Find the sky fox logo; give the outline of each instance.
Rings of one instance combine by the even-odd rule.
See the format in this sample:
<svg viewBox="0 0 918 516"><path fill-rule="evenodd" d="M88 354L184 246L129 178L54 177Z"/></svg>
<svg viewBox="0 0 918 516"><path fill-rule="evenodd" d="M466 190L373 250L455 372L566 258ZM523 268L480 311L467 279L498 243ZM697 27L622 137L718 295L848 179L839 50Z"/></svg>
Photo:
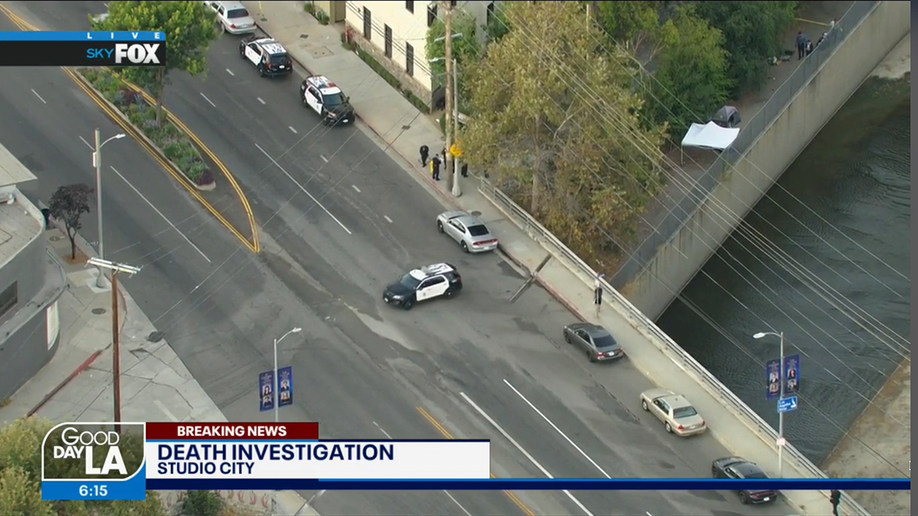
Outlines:
<svg viewBox="0 0 918 516"><path fill-rule="evenodd" d="M113 61L115 65L162 65L156 53L160 46L158 43L116 43L113 48L91 48L87 49L87 59L104 59L109 61Z"/></svg>

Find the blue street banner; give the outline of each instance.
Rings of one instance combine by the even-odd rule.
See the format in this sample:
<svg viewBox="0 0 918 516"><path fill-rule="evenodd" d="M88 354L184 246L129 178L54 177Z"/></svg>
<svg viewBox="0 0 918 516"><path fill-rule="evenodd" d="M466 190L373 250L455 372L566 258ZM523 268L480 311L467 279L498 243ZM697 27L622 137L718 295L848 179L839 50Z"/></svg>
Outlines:
<svg viewBox="0 0 918 516"><path fill-rule="evenodd" d="M270 411L274 409L275 398L274 387L274 371L268 371L259 374L258 384L259 407L261 412Z"/></svg>
<svg viewBox="0 0 918 516"><path fill-rule="evenodd" d="M799 392L800 384L800 354L794 354L796 355L784 356L784 363L783 371L784 375L783 380L785 382L784 389L784 393L795 393Z"/></svg>
<svg viewBox="0 0 918 516"><path fill-rule="evenodd" d="M781 366L779 358L767 361L765 369L766 383L766 400L774 400L780 398L781 376Z"/></svg>
<svg viewBox="0 0 918 516"><path fill-rule="evenodd" d="M293 404L293 382L292 365L278 369L279 384L278 391L278 406L281 407Z"/></svg>

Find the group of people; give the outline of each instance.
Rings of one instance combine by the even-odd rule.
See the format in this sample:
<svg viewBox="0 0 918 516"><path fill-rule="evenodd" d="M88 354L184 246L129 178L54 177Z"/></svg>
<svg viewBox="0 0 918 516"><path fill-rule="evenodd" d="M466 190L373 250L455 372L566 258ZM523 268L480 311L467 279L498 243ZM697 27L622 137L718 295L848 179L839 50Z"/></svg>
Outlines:
<svg viewBox="0 0 918 516"><path fill-rule="evenodd" d="M823 32L815 44L801 31L798 34L796 38L796 44L798 59L798 61L809 55L823 42L828 35L828 32ZM836 25L836 21L834 18L829 25L830 32Z"/></svg>
<svg viewBox="0 0 918 516"><path fill-rule="evenodd" d="M429 154L429 148L427 145L423 145L419 148L420 160L423 168L429 165L432 179L439 181L440 179L440 172L441 166L446 162L446 148L444 147L440 153L436 154L431 158ZM461 173L462 177L468 177L468 164L463 162L461 165Z"/></svg>

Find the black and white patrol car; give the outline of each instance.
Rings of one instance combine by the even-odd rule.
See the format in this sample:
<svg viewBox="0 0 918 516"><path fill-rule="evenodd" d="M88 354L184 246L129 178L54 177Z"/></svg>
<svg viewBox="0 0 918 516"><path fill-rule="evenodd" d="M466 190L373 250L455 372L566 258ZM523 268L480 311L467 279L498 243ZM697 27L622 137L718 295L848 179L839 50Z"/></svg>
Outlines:
<svg viewBox="0 0 918 516"><path fill-rule="evenodd" d="M293 73L293 63L286 49L278 41L265 37L249 37L242 40L239 47L240 56L255 65L261 76L285 76Z"/></svg>
<svg viewBox="0 0 918 516"><path fill-rule="evenodd" d="M300 93L301 101L320 115L326 124L346 124L354 121L354 111L347 97L337 85L324 76L312 76L305 79L300 86Z"/></svg>
<svg viewBox="0 0 918 516"><path fill-rule="evenodd" d="M439 263L412 270L406 274L397 282L387 286L383 294L383 300L387 303L409 310L418 302L443 296L449 298L462 289L462 280L460 274L453 265L446 263Z"/></svg>

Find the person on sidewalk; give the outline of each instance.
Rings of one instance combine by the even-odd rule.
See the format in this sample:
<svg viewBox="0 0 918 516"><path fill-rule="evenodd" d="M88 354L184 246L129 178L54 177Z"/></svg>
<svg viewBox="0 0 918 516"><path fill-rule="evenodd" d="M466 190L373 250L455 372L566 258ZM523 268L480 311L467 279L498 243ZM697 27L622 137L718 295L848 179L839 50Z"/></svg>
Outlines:
<svg viewBox="0 0 918 516"><path fill-rule="evenodd" d="M420 160L422 165L422 167L426 166L429 158L429 147L426 145L421 145L419 149L420 156Z"/></svg>
<svg viewBox="0 0 918 516"><path fill-rule="evenodd" d="M439 155L435 155L430 161L430 167L432 178L433 179L439 182L440 178L440 169L441 161Z"/></svg>
<svg viewBox="0 0 918 516"><path fill-rule="evenodd" d="M602 304L603 288L601 280L604 275L600 275L595 279L594 284L594 298L593 302L595 309L595 315L597 319L599 318Z"/></svg>
<svg viewBox="0 0 918 516"><path fill-rule="evenodd" d="M838 508L840 504L841 498L841 494L839 490L832 490L830 496L830 502L832 506L833 516L839 516Z"/></svg>
<svg viewBox="0 0 918 516"><path fill-rule="evenodd" d="M468 175L468 164L464 162L463 162L461 166L461 176L467 179Z"/></svg>
<svg viewBox="0 0 918 516"><path fill-rule="evenodd" d="M805 55L805 51L807 38L803 34L801 30L796 37L796 44L798 56L798 60L801 60Z"/></svg>

